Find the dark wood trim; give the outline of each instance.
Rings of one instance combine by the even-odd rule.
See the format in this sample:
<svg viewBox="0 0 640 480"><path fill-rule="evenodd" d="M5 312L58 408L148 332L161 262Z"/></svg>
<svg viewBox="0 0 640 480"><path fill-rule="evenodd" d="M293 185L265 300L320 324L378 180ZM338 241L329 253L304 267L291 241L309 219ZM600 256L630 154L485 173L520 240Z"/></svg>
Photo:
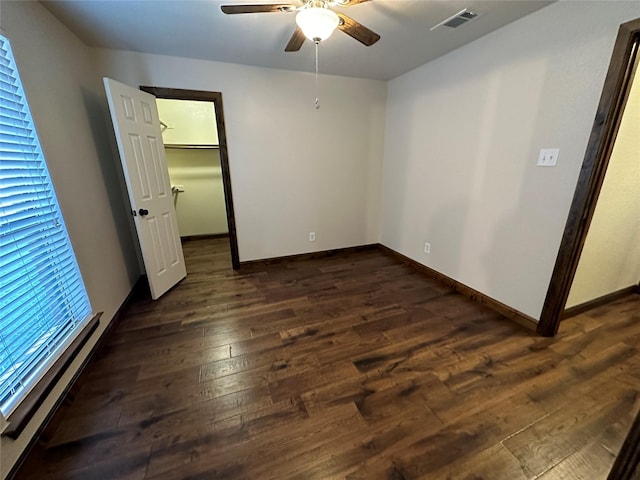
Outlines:
<svg viewBox="0 0 640 480"><path fill-rule="evenodd" d="M314 252L262 259L246 261L240 263L240 268L242 271L249 270L254 270L263 268L269 265L285 263L293 261L309 260L334 256L338 254L345 254L370 250L378 248L379 244L367 244L365 245L341 248Z"/></svg>
<svg viewBox="0 0 640 480"><path fill-rule="evenodd" d="M640 479L640 413L639 411L631 427L618 454L606 480L636 480Z"/></svg>
<svg viewBox="0 0 640 480"><path fill-rule="evenodd" d="M539 333L545 336L554 336L557 332L561 316L564 309L601 188L628 94L638 51L637 44L640 33L640 18L620 26L588 144L566 224L564 232L537 329Z"/></svg>
<svg viewBox="0 0 640 480"><path fill-rule="evenodd" d="M386 246L380 244L379 247L383 252L395 257L404 263L409 265L424 274L435 279L472 300L491 309L531 331L536 331L537 323L535 319L492 298L433 269L422 264Z"/></svg>
<svg viewBox="0 0 640 480"><path fill-rule="evenodd" d="M622 289L597 298L581 304L565 309L561 315L561 320L574 316L592 309L612 302L630 295L639 293L638 285L633 285Z"/></svg>
<svg viewBox="0 0 640 480"><path fill-rule="evenodd" d="M237 270L240 266L236 227L233 199L230 172L223 104L222 97L222 93L216 92L170 88L147 86L140 86L140 89L159 98L171 99L205 101L210 101L214 103L215 109L221 166L226 209L230 243L232 264L233 268Z"/></svg>
<svg viewBox="0 0 640 480"><path fill-rule="evenodd" d="M221 233L219 234L207 234L195 235L185 236L181 237L181 241L185 242L188 241L197 240L212 239L229 238L229 234L227 233Z"/></svg>
<svg viewBox="0 0 640 480"><path fill-rule="evenodd" d="M60 357L56 360L16 409L7 417L8 427L2 432L1 436L10 438L16 440L60 379L69 367L89 338L98 326L102 312L94 315L82 329Z"/></svg>
<svg viewBox="0 0 640 480"><path fill-rule="evenodd" d="M61 406L70 404L69 399L72 395L73 390L76 389L82 374L86 369L89 364L95 357L96 352L105 344L105 341L114 329L122 317L122 313L132 300L141 295L149 295L148 281L146 275L142 275L136 282L128 295L116 312L113 318L85 358L66 387L44 419L11 469L6 478L8 480L14 478L20 468L30 452L36 444L45 434L48 426L63 417L65 409Z"/></svg>

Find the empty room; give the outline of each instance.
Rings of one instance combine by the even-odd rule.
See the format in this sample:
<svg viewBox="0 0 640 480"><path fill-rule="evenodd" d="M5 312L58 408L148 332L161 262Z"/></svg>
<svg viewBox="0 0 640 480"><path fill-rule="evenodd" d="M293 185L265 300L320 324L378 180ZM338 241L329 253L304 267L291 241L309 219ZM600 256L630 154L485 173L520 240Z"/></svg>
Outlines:
<svg viewBox="0 0 640 480"><path fill-rule="evenodd" d="M640 82L640 5L639 1L443 0L0 0L0 479L298 479L623 480L640 478Z"/></svg>

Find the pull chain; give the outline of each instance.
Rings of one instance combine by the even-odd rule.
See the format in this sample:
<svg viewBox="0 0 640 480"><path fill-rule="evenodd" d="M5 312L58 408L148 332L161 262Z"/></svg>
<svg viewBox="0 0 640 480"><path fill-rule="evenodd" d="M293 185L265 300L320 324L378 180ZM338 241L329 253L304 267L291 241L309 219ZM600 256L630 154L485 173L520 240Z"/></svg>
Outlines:
<svg viewBox="0 0 640 480"><path fill-rule="evenodd" d="M318 96L318 61L319 55L318 51L319 43L317 40L315 43L315 91L316 95L315 102L315 108L319 110L320 106Z"/></svg>

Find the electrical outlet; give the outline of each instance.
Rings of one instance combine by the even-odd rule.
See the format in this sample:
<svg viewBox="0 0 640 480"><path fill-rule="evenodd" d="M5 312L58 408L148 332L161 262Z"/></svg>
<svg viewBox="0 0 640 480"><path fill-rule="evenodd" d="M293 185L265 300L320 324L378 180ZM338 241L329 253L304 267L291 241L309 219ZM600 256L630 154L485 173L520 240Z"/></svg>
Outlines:
<svg viewBox="0 0 640 480"><path fill-rule="evenodd" d="M431 247L430 243L426 242L425 241L424 248L424 253L426 254L430 254L430 251Z"/></svg>
<svg viewBox="0 0 640 480"><path fill-rule="evenodd" d="M316 237L315 236L315 232L309 232L309 241L311 242L315 242Z"/></svg>
<svg viewBox="0 0 640 480"><path fill-rule="evenodd" d="M539 157L537 162L537 166L542 166L547 167L556 166L559 153L559 148L547 148L540 150Z"/></svg>

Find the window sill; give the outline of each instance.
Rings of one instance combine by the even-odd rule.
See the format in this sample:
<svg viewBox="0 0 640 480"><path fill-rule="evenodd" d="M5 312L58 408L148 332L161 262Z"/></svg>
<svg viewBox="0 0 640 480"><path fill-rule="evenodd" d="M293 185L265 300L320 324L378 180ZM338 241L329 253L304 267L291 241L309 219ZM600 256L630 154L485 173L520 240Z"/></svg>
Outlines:
<svg viewBox="0 0 640 480"><path fill-rule="evenodd" d="M56 362L51 367L38 383L27 395L17 408L6 419L9 425L0 436L16 440L38 409L75 358L81 349L98 326L102 313L98 313L85 325L74 340Z"/></svg>

